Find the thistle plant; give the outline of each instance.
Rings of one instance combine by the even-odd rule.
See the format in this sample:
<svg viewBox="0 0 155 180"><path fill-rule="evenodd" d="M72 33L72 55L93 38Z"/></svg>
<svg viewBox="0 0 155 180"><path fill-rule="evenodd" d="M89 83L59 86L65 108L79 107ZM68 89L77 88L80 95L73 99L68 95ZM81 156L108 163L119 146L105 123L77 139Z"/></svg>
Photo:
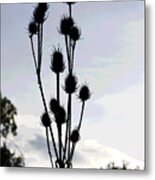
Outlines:
<svg viewBox="0 0 155 180"><path fill-rule="evenodd" d="M46 3L38 3L33 12L33 16L31 21L28 26L30 43L31 45L32 54L39 88L44 110L44 112L41 116L41 120L42 124L45 129L47 144L48 153L52 168L72 168L72 160L74 155L75 149L77 143L80 139L80 131L84 113L85 103L90 97L91 94L89 89L86 84L82 85L79 90L78 80L74 70L74 60L76 44L80 40L81 36L81 31L75 23L72 14L72 7L74 4L72 1L67 3L68 9L68 15L63 16L60 22L60 26L58 31L60 35L64 37L66 53L67 64L65 64L64 57L60 47L54 48L51 55L50 64L51 73L55 74L56 92L55 97L51 98L48 106L47 104L42 83L42 79L41 75L42 65L43 39L43 33L44 23L47 18L47 12L50 6ZM73 128L73 118L72 107L73 95L77 95L81 102L81 111L79 120L76 128ZM66 95L67 107L63 107L60 96L61 91L65 91ZM67 71L67 75L64 82L63 86L60 85L60 81L61 75L64 71ZM57 132L53 131L53 123L55 123ZM53 146L54 152L51 152L51 146ZM34 48L34 44L38 44L36 48Z"/></svg>

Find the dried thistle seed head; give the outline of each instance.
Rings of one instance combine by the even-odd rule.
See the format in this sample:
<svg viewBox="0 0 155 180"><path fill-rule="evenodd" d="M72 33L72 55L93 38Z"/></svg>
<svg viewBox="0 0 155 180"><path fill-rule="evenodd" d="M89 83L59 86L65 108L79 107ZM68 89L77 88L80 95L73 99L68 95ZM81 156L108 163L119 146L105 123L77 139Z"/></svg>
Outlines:
<svg viewBox="0 0 155 180"><path fill-rule="evenodd" d="M69 35L70 33L70 31L74 24L74 22L72 18L65 16L64 15L62 19L61 19L59 32L64 35Z"/></svg>
<svg viewBox="0 0 155 180"><path fill-rule="evenodd" d="M33 15L34 20L36 23L40 23L40 24L44 22L46 18L45 19L47 8L48 10L48 6L47 3L39 3L34 10Z"/></svg>
<svg viewBox="0 0 155 180"><path fill-rule="evenodd" d="M80 140L80 138L79 130L78 129L74 129L71 134L70 138L71 142L76 143L78 143L76 142Z"/></svg>
<svg viewBox="0 0 155 180"><path fill-rule="evenodd" d="M47 113L43 113L43 115L41 117L42 124L46 127L50 126L51 122L49 115Z"/></svg>
<svg viewBox="0 0 155 180"><path fill-rule="evenodd" d="M51 67L52 71L56 73L60 73L64 71L65 67L64 60L63 59L63 55L59 49L55 49L52 55L51 62Z"/></svg>
<svg viewBox="0 0 155 180"><path fill-rule="evenodd" d="M75 92L77 88L77 80L76 76L75 76L70 73L69 73L67 77L65 79L65 85L64 90L65 88L66 93L71 94Z"/></svg>
<svg viewBox="0 0 155 180"><path fill-rule="evenodd" d="M51 112L56 113L58 111L59 105L57 100L53 98L50 100L49 106L51 111Z"/></svg>
<svg viewBox="0 0 155 180"><path fill-rule="evenodd" d="M49 7L48 3L38 3L38 7L40 11L45 12L47 11Z"/></svg>
<svg viewBox="0 0 155 180"><path fill-rule="evenodd" d="M73 41L75 41L79 40L81 35L81 31L77 26L73 26L70 31L70 36Z"/></svg>
<svg viewBox="0 0 155 180"><path fill-rule="evenodd" d="M89 99L91 95L90 91L87 85L83 85L80 90L79 95L79 99L80 97L81 101L85 101Z"/></svg>
<svg viewBox="0 0 155 180"><path fill-rule="evenodd" d="M56 113L54 114L56 123L59 125L65 123L66 121L66 113L64 108L60 106L58 107L60 108L58 108Z"/></svg>
<svg viewBox="0 0 155 180"><path fill-rule="evenodd" d="M36 34L38 29L37 28L37 24L36 23L32 21L31 23L30 21L28 28L30 36L32 36Z"/></svg>
<svg viewBox="0 0 155 180"><path fill-rule="evenodd" d="M66 2L66 4L71 5L75 4L77 2Z"/></svg>

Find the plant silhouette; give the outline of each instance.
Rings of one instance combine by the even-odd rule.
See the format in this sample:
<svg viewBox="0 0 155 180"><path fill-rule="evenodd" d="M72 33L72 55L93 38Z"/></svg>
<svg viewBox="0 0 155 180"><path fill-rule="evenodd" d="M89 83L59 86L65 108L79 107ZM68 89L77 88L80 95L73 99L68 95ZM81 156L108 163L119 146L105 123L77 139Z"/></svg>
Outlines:
<svg viewBox="0 0 155 180"><path fill-rule="evenodd" d="M80 28L76 24L72 16L72 7L75 3L71 2L65 3L68 7L68 14L63 16L60 22L60 26L58 31L60 35L64 37L65 45L67 60L67 65L65 65L64 56L61 51L60 47L54 48L53 52L51 56L51 63L50 67L56 78L56 95L49 102L49 106L47 105L44 93L41 74L42 66L43 39L43 33L44 23L47 18L47 12L49 8L49 4L45 3L41 3L37 4L33 12L33 17L28 27L33 59L35 67L37 78L38 86L40 90L41 97L44 109L44 112L41 118L42 123L45 129L47 144L48 153L52 168L72 168L72 160L74 155L76 143L80 140L80 132L84 111L85 106L85 102L89 99L91 94L89 88L86 84L82 85L79 91L78 97L81 101L82 105L79 121L76 128L73 128L73 118L72 107L73 95L75 95L78 90L78 80L74 70L74 60L76 44L80 40L81 36L81 32ZM62 104L60 96L61 90L66 92L67 107L62 106ZM63 88L60 88L60 81L61 75L66 69L67 75L64 81ZM56 125L57 129L57 134L53 130L53 121ZM53 149L55 154L53 155L51 151L51 146L50 142L52 142ZM34 46L34 41L37 45L36 49ZM54 120L51 119L51 114L54 118ZM62 132L66 132L63 135Z"/></svg>
<svg viewBox="0 0 155 180"><path fill-rule="evenodd" d="M18 146L13 141L8 138L9 134L11 134L14 136L18 135L17 134L17 125L15 121L15 115L17 115L17 111L16 108L7 97L2 97L1 92L0 94L0 115L1 123L0 134L1 138L0 157L0 166L18 167L22 167L25 165L24 160L23 154L22 153ZM12 150L10 150L7 142L10 141L11 141L18 151L20 151L20 156L16 156L15 152L12 152ZM3 146L2 144L3 142Z"/></svg>

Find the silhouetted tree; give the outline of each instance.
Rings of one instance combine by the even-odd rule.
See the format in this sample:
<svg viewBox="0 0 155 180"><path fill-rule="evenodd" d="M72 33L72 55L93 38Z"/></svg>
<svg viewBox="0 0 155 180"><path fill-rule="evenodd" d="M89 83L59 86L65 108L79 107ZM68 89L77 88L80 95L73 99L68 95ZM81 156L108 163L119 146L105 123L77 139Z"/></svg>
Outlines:
<svg viewBox="0 0 155 180"><path fill-rule="evenodd" d="M18 135L17 134L17 126L15 120L15 115L17 115L17 111L15 107L11 102L10 100L5 97L2 97L1 92L0 94L0 116L1 124L0 131L1 140L0 155L0 162L1 166L9 166L13 167L13 166L17 167L21 167L24 166L24 160L23 155L19 156L17 156L16 157L15 152L11 152L11 151L7 145L7 143L8 135L11 134L14 136ZM3 146L2 144L3 142ZM17 148L17 145L16 146Z"/></svg>
<svg viewBox="0 0 155 180"><path fill-rule="evenodd" d="M72 99L73 95L77 92L78 86L78 80L75 74L74 69L74 64L75 48L77 43L80 39L81 35L81 30L76 24L72 16L72 10L73 2L69 2L65 4L67 4L69 12L68 14L63 16L60 22L59 33L64 37L66 52L67 60L67 67L65 64L64 60L64 56L61 51L60 47L54 48L51 57L51 63L50 67L56 78L56 97L52 98L49 103L49 108L47 105L45 97L43 88L41 75L43 43L43 31L44 23L46 19L47 15L46 16L49 5L46 3L39 3L35 8L33 12L33 16L31 21L28 26L30 42L32 51L33 59L35 67L37 78L44 109L44 112L41 118L42 123L45 128L47 143L48 152L51 164L52 167L61 168L72 168L72 160L74 153L76 144L80 138L80 132L84 111L85 106L85 102L89 99L91 94L89 89L87 85L85 84L81 86L79 91L78 96L82 104L80 118L76 128L73 128L72 105ZM61 88L60 87L60 81L61 75L64 71L66 66L67 68L67 75L64 82L63 90L65 91L67 99L67 107L62 106L62 103L60 97ZM51 116L52 114L54 117L54 122L56 123L58 138L56 138L53 130ZM53 160L53 156L51 152L49 133L50 133L56 159L54 165ZM64 138L62 135L62 128L64 128ZM34 48L34 44L38 44L36 48ZM57 146L56 140L59 142Z"/></svg>

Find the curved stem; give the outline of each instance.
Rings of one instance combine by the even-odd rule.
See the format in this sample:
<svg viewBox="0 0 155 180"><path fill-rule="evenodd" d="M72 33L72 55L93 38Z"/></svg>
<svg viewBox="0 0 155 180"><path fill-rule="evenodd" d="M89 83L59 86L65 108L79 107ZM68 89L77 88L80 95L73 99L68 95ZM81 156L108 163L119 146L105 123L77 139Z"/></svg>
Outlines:
<svg viewBox="0 0 155 180"><path fill-rule="evenodd" d="M53 165L52 154L51 153L49 139L48 128L46 126L46 134L47 144L48 152L51 164L52 168L55 167Z"/></svg>
<svg viewBox="0 0 155 180"><path fill-rule="evenodd" d="M38 79L38 83L40 91L43 104L44 108L46 113L48 114L48 111L45 98L42 84L41 78L39 74L37 74Z"/></svg>
<svg viewBox="0 0 155 180"><path fill-rule="evenodd" d="M33 39L31 35L30 37L30 41L32 53L35 67L36 72L37 70L37 62L35 52L33 43Z"/></svg>
<svg viewBox="0 0 155 180"><path fill-rule="evenodd" d="M78 127L78 130L80 130L82 122L83 115L84 113L85 101L82 102L81 114Z"/></svg>
<svg viewBox="0 0 155 180"><path fill-rule="evenodd" d="M40 53L41 53L40 49L41 45L39 44L41 44L40 39L40 24L38 24L38 31L37 35L38 41L38 48L37 46L38 50L38 72L40 75L41 67L41 59L40 56L41 58Z"/></svg>

